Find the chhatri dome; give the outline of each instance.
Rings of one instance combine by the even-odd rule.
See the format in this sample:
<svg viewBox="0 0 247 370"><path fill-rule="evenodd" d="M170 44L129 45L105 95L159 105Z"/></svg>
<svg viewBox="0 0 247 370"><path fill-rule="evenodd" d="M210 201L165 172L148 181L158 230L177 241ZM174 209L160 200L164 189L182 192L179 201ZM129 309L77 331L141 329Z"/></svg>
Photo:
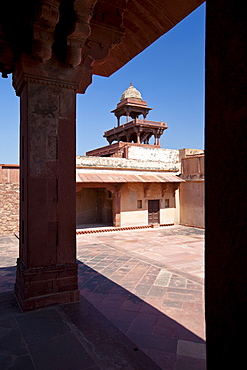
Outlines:
<svg viewBox="0 0 247 370"><path fill-rule="evenodd" d="M165 122L146 121L146 118L149 112L152 108L148 108L146 101L143 100L140 92L131 84L122 94L120 101L115 109L111 111L117 117L117 126L110 130L104 132L104 136L110 145L111 145L113 141L132 143L133 142L138 145L149 144L149 139L154 135L154 145L160 147L160 138L167 126ZM126 116L126 123L121 124L121 117ZM142 115L144 119L138 119Z"/></svg>
<svg viewBox="0 0 247 370"><path fill-rule="evenodd" d="M131 82L130 85L123 93L121 97L120 101L122 101L128 98L138 99L139 100L143 100L141 94L132 84Z"/></svg>

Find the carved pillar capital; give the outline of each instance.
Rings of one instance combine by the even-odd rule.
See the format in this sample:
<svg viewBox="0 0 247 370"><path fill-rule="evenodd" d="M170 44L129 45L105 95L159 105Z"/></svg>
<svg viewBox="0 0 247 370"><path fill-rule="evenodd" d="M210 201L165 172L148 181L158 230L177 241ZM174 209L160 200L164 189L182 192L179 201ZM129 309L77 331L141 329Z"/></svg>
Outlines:
<svg viewBox="0 0 247 370"><path fill-rule="evenodd" d="M20 59L16 64L15 69L13 73L13 85L16 91L16 94L19 96L23 87L26 82L32 82L44 85L50 85L57 86L61 88L65 88L72 89L76 91L80 90L81 86L84 85L84 91L91 82L91 73L85 73L85 69L81 68L73 69L69 69L64 66L64 64L60 63L55 60L51 59L45 63L41 63L33 58L26 55L22 55Z"/></svg>

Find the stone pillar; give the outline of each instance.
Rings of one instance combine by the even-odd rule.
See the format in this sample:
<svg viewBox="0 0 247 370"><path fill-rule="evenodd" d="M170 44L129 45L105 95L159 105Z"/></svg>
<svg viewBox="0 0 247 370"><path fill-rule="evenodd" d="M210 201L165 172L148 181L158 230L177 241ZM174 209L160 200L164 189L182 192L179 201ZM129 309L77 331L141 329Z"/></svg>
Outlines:
<svg viewBox="0 0 247 370"><path fill-rule="evenodd" d="M141 143L141 130L139 126L136 127L135 125L134 129L136 136L136 143L139 144Z"/></svg>
<svg viewBox="0 0 247 370"><path fill-rule="evenodd" d="M180 223L180 191L179 186L174 185L174 222L175 225L179 225Z"/></svg>
<svg viewBox="0 0 247 370"><path fill-rule="evenodd" d="M15 90L20 97L21 120L20 125L20 165L21 169L20 230L20 253L17 262L17 274L15 286L15 293L21 307L24 311L59 303L74 302L79 300L77 277L76 248L75 181L75 119L76 85L67 75L62 83L59 79L59 73L62 74L63 70L53 70L50 75L40 68L31 68L26 61L21 61L17 66L13 77Z"/></svg>
<svg viewBox="0 0 247 370"><path fill-rule="evenodd" d="M125 0L118 2L101 2L100 7L95 7L97 0L80 1L43 0L34 2L34 6L27 6L27 13L23 22L10 24L7 28L6 40L10 40L8 47L11 52L7 57L11 56L12 64L3 70L5 74L13 69L13 83L21 102L21 205L20 252L18 260L15 293L23 310L29 310L57 303L75 302L79 299L77 279L75 220L75 107L76 93L84 93L92 79L93 67L102 64L108 57L111 49L121 42L125 31L123 27L123 15L127 4ZM21 33L17 36L13 36L19 31L18 26Z"/></svg>
<svg viewBox="0 0 247 370"><path fill-rule="evenodd" d="M206 121L205 190L206 222L205 226L206 238L205 252L206 308L207 364L207 369L240 369L246 360L246 344L245 329L247 302L246 283L247 279L246 258L246 200L246 123L246 18L245 3L240 1L212 0L207 0L206 29Z"/></svg>
<svg viewBox="0 0 247 370"><path fill-rule="evenodd" d="M121 226L120 213L121 197L119 192L115 192L113 196L113 226L118 227L120 227Z"/></svg>
<svg viewBox="0 0 247 370"><path fill-rule="evenodd" d="M117 227L121 226L121 213L120 215L121 209L121 192L124 185L125 184L119 184L115 186L112 188L111 186L111 190L113 197L113 226Z"/></svg>

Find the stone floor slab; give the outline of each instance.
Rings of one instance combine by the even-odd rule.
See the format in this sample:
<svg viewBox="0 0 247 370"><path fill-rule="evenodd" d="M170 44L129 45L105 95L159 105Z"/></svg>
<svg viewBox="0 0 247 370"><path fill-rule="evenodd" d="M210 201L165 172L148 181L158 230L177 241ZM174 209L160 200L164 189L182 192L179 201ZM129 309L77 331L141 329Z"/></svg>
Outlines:
<svg viewBox="0 0 247 370"><path fill-rule="evenodd" d="M167 369L176 370L204 370L206 362L200 351L205 345L205 324L204 319L203 278L204 230L178 226L163 228L77 235L77 250L79 285L84 315L79 311L75 312L76 305L68 305L61 308L38 310L32 313L21 314L12 293L15 279L15 265L18 252L18 240L14 237L0 239L0 287L0 314L2 321L0 328L0 339L13 334L19 339L19 355L14 355L6 350L0 358L0 366L4 368L29 369L49 368L49 364L42 359L40 353L47 348L47 355L51 347L57 355L57 364L52 363L53 369L69 366L64 354L74 355L71 363L76 370L78 361L81 369L114 369L121 368L141 370ZM15 343L14 339L9 347L14 353ZM128 366L122 362L121 357L128 362Z"/></svg>

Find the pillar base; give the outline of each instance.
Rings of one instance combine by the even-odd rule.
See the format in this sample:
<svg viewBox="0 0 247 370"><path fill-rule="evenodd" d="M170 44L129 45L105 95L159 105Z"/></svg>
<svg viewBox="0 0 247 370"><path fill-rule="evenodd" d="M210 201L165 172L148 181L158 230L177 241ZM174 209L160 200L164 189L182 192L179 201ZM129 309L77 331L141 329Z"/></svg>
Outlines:
<svg viewBox="0 0 247 370"><path fill-rule="evenodd" d="M51 266L45 267L27 268L19 258L17 261L17 270L15 287L14 291L20 306L23 311L28 311L56 304L60 304L78 302L79 300L78 280L77 273L77 264L68 264Z"/></svg>

